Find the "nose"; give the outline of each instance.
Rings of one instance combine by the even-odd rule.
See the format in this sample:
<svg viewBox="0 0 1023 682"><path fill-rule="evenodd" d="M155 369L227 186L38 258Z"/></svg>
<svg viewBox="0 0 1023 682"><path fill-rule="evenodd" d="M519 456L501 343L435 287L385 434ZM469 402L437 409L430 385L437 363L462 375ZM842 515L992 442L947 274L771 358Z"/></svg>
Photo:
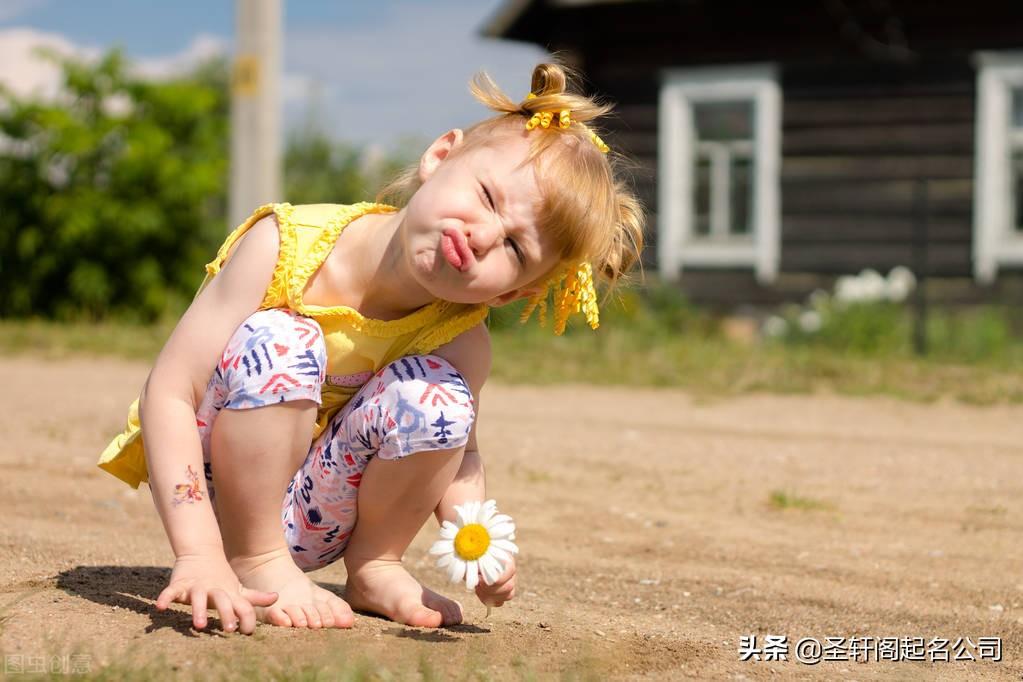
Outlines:
<svg viewBox="0 0 1023 682"><path fill-rule="evenodd" d="M500 231L498 226L490 221L481 221L466 226L466 237L469 247L473 252L477 256L481 255L493 247L499 236Z"/></svg>

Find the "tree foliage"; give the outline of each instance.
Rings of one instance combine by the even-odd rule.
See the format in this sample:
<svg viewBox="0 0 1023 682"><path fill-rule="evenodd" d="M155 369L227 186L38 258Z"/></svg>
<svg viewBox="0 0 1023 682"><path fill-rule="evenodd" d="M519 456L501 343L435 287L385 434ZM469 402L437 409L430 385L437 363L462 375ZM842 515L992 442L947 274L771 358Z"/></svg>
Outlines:
<svg viewBox="0 0 1023 682"><path fill-rule="evenodd" d="M223 237L228 146L228 102L225 64L213 61L192 74L171 80L149 81L132 75L120 53L115 50L93 64L48 55L62 65L64 93L57 101L44 102L0 92L0 316L43 316L64 319L94 319L111 313L151 320L193 292L202 274L202 266Z"/></svg>
<svg viewBox="0 0 1023 682"><path fill-rule="evenodd" d="M229 144L229 96L226 63L213 60L192 73L169 80L154 81L135 76L121 54L114 50L98 61L84 62L48 54L63 70L62 96L50 101L19 97L0 86L0 317L43 317L64 320L94 320L113 316L129 320L148 321L182 310L201 280L204 268L227 233L226 202ZM309 124L290 135L285 155L285 200L295 204L327 202L349 203L368 199L412 157L380 153L369 164L363 149L332 139L321 125ZM414 151L426 146L405 138L397 148Z"/></svg>

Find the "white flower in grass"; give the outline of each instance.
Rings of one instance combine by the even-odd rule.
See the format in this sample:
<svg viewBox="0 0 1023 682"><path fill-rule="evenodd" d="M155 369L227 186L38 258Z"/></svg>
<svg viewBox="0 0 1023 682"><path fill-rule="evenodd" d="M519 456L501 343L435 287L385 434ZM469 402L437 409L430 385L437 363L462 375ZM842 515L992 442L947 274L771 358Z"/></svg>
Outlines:
<svg viewBox="0 0 1023 682"><path fill-rule="evenodd" d="M763 324L762 331L767 337L774 338L778 338L784 336L788 330L788 322L783 318L776 315L771 315Z"/></svg>
<svg viewBox="0 0 1023 682"><path fill-rule="evenodd" d="M887 298L894 302L901 302L905 300L913 290L916 284L916 279L912 271L903 266L897 266L889 272L887 279Z"/></svg>
<svg viewBox="0 0 1023 682"><path fill-rule="evenodd" d="M812 334L820 330L823 325L823 320L821 314L814 310L808 310L800 313L798 320L800 328L803 332Z"/></svg>
<svg viewBox="0 0 1023 682"><path fill-rule="evenodd" d="M887 294L887 282L885 278L875 270L869 268L862 270L858 277L863 288L864 301L873 302L883 300Z"/></svg>
<svg viewBox="0 0 1023 682"><path fill-rule="evenodd" d="M465 581L467 590L472 591L477 587L481 573L484 584L491 585L502 575L512 555L518 553L518 548L512 541L515 537L515 526L510 516L497 513L496 500L487 500L486 502L472 501L454 507L457 517L457 522L444 521L440 530L440 538L429 550L430 554L439 555L437 567L445 569L451 582Z"/></svg>

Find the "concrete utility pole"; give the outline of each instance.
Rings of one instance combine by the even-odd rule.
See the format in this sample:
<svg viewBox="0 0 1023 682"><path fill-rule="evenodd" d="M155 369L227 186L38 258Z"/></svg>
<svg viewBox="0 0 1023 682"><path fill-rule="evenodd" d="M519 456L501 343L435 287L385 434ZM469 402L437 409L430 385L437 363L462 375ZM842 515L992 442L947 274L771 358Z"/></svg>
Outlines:
<svg viewBox="0 0 1023 682"><path fill-rule="evenodd" d="M231 141L229 215L231 230L260 205L281 200L281 110L280 87L282 28L282 0L236 0L236 45L232 74Z"/></svg>

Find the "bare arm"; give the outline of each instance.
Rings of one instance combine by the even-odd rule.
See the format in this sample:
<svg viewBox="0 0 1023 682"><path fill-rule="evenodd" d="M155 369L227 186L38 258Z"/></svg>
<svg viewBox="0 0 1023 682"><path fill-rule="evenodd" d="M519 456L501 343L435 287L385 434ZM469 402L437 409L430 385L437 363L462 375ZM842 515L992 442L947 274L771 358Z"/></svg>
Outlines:
<svg viewBox="0 0 1023 682"><path fill-rule="evenodd" d="M468 440L460 469L435 510L437 521L455 520L454 506L470 500L484 500L486 496L485 472L478 448L476 435L480 412L480 392L490 370L491 362L491 350L489 334L485 326L481 324L458 337L448 344L436 350L436 354L446 359L460 371L468 382L474 397L476 417ZM514 597L516 586L516 565L513 557L505 567L505 571L494 584L488 585L481 581L476 588L476 594L485 605L500 606Z"/></svg>
<svg viewBox="0 0 1023 682"><path fill-rule="evenodd" d="M259 221L245 234L225 267L196 298L178 323L159 355L142 391L140 413L151 492L175 555L194 554L214 550L223 555L220 532L206 493L201 446L195 420L196 411L219 357L231 335L244 319L258 308L271 277L278 253L278 235L275 219L271 216ZM188 471L198 475L198 495L190 497L179 486L194 487Z"/></svg>
<svg viewBox="0 0 1023 682"><path fill-rule="evenodd" d="M489 333L481 323L433 352L451 362L465 377L473 395L476 418L471 429L462 462L454 480L442 498L434 512L438 522L455 519L454 506L470 500L484 500L486 495L485 473L477 442L477 428L480 412L480 393L490 370L491 352Z"/></svg>

